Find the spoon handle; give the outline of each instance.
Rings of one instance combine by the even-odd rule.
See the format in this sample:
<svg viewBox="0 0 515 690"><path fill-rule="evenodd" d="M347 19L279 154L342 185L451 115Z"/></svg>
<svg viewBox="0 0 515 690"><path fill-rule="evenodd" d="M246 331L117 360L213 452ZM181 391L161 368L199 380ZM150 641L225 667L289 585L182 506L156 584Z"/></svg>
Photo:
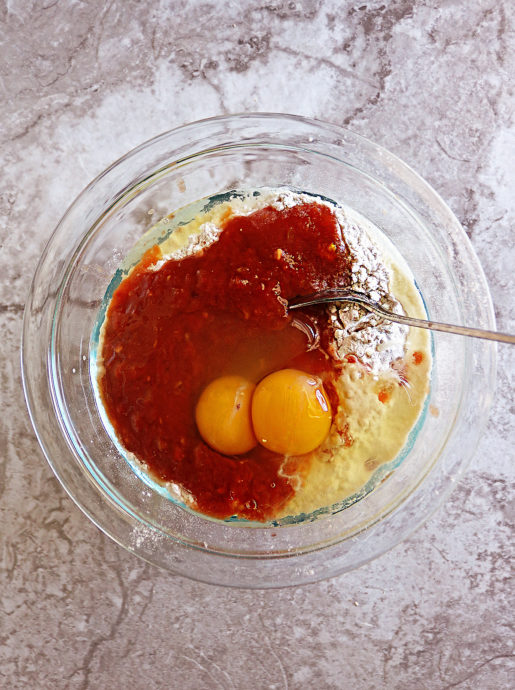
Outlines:
<svg viewBox="0 0 515 690"><path fill-rule="evenodd" d="M383 309L368 307L373 311L393 321L411 326L472 337L479 338L501 342L515 344L515 336L509 334L487 330L426 320L395 314Z"/></svg>
<svg viewBox="0 0 515 690"><path fill-rule="evenodd" d="M475 328L450 324L415 318L390 312L364 294L350 289L336 288L327 290L304 297L296 298L288 302L288 309L296 309L316 304L347 301L360 304L366 309L392 321L410 326L472 337L485 339L512 344L515 344L515 335Z"/></svg>

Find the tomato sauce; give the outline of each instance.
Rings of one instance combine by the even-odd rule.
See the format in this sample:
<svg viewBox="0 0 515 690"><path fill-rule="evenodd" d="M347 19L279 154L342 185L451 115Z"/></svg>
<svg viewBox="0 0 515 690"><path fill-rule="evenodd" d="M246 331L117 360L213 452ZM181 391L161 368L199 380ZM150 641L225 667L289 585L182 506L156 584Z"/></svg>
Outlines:
<svg viewBox="0 0 515 690"><path fill-rule="evenodd" d="M413 360L414 364L418 365L421 364L424 358L424 357L423 353L419 351L415 351L413 354Z"/></svg>
<svg viewBox="0 0 515 690"><path fill-rule="evenodd" d="M272 518L295 491L287 475L306 470L307 457L285 459L259 446L243 456L225 456L206 446L195 426L194 409L200 393L210 381L224 374L240 374L256 382L275 369L291 367L322 375L334 411L339 400L331 380L336 374L335 364L323 349L329 338L327 318L315 310L294 313L296 318L304 319L319 332L321 347L310 350L307 335L292 324L292 318L286 311L285 300L322 289L350 284L350 260L334 214L328 207L315 203L307 203L279 211L269 206L249 215L227 219L217 242L192 255L166 262L158 271L151 268L162 255L158 246L152 248L114 293L107 312L102 348L104 371L99 383L103 403L119 440L127 450L135 454L157 481L177 483L190 495L193 507L205 514L220 518L234 515L260 521Z"/></svg>

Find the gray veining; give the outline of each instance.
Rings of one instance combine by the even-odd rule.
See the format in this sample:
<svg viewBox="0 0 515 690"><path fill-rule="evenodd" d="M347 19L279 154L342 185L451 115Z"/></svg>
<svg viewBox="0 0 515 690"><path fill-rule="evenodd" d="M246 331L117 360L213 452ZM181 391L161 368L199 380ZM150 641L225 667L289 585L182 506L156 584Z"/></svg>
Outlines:
<svg viewBox="0 0 515 690"><path fill-rule="evenodd" d="M500 346L498 385L487 429L469 470L444 507L408 541L359 571L313 585L269 592L233 591L186 581L146 565L108 540L79 512L53 476L38 447L23 402L19 362L22 313L30 277L47 240L67 205L95 175L127 150L162 131L202 117L247 110L293 112L343 124L394 151L428 180L455 211L477 251L491 288L500 330L514 332L515 124L514 120L515 10L511 0L400 0L336 1L249 0L243 3L190 0L108 1L3 0L0 4L0 322L2 331L0 449L0 687L10 688L90 689L105 687L211 689L365 688L490 690L513 687L514 670L513 597L513 479L515 351Z"/></svg>

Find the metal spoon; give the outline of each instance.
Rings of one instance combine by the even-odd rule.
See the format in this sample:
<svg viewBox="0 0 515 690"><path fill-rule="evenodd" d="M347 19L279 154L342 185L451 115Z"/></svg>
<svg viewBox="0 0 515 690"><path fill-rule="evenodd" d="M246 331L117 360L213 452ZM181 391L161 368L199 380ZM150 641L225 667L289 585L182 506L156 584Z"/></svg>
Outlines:
<svg viewBox="0 0 515 690"><path fill-rule="evenodd" d="M313 305L335 302L353 302L385 319L405 325L456 334L508 343L515 344L515 336L509 334L475 328L436 322L397 314L385 309L378 303L363 293L345 288L329 289L305 296L300 296L288 301L288 309L292 310Z"/></svg>

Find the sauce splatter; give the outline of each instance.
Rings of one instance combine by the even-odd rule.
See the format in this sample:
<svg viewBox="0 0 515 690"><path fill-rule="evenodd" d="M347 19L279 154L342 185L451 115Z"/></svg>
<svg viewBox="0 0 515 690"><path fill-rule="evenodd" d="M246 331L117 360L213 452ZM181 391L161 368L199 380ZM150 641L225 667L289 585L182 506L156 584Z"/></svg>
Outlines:
<svg viewBox="0 0 515 690"><path fill-rule="evenodd" d="M419 351L415 351L413 354L413 361L415 365L419 365L423 362L424 357L423 353Z"/></svg>
<svg viewBox="0 0 515 690"><path fill-rule="evenodd" d="M390 398L390 392L384 389L379 391L378 395L378 399L382 404L387 403Z"/></svg>

